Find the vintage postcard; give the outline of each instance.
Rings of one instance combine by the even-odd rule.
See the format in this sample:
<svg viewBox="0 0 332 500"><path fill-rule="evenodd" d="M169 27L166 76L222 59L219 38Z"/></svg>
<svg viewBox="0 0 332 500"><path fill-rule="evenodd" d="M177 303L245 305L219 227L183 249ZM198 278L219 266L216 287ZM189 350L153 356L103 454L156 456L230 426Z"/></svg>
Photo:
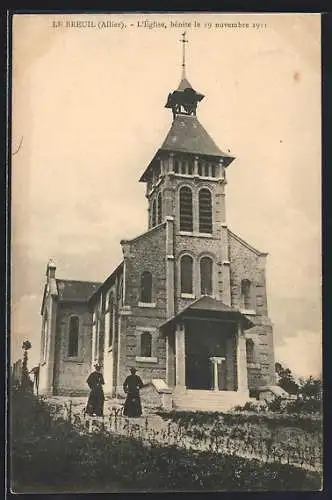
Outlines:
<svg viewBox="0 0 332 500"><path fill-rule="evenodd" d="M12 111L11 122L11 291L11 489L15 492L230 491L316 491L322 489L321 240L321 39L319 14L235 14L209 13L111 14L15 14L12 18L11 93Z"/></svg>

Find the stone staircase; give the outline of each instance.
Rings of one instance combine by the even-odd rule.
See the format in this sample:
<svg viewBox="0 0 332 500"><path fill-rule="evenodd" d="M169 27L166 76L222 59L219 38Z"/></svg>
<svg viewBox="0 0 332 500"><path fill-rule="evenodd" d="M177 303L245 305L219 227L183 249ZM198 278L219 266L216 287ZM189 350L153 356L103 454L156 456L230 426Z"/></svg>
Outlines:
<svg viewBox="0 0 332 500"><path fill-rule="evenodd" d="M180 392L174 391L173 396L173 408L182 411L227 411L238 405L243 405L250 400L248 392L228 391L200 390L193 390L187 389Z"/></svg>

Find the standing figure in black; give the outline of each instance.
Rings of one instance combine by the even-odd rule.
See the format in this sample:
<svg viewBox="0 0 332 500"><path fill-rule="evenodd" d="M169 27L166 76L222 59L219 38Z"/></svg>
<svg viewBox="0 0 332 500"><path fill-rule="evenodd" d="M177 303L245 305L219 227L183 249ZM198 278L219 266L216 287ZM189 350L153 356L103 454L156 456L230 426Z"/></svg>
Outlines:
<svg viewBox="0 0 332 500"><path fill-rule="evenodd" d="M136 373L136 368L130 368L131 375L127 376L123 385L124 392L128 395L127 396L124 406L123 414L128 417L140 417L142 414L142 410L140 396L139 391L144 385L140 377Z"/></svg>
<svg viewBox="0 0 332 500"><path fill-rule="evenodd" d="M103 417L104 398L104 394L103 390L104 380L103 376L101 372L101 366L97 363L95 366L95 371L90 374L87 380L87 383L90 389L90 393L87 404L86 411L86 415L94 416Z"/></svg>

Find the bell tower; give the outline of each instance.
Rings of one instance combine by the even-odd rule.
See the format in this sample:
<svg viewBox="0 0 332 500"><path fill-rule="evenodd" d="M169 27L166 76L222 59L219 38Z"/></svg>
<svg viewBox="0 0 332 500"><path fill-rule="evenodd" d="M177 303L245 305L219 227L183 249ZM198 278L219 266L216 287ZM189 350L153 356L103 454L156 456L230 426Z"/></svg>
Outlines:
<svg viewBox="0 0 332 500"><path fill-rule="evenodd" d="M182 45L182 71L181 80L179 85L177 89L168 95L167 103L165 107L171 109L173 114L173 120L179 115L196 116L197 105L204 97L203 95L195 91L190 84L186 76L185 44L189 42L186 38L186 32L184 32L181 39Z"/></svg>
<svg viewBox="0 0 332 500"><path fill-rule="evenodd" d="M186 48L188 41L184 32L181 39L182 47L182 64L181 79L178 88L169 94L165 107L172 111L172 123L166 138L143 174L139 181L146 183L146 197L148 201L148 230L153 228L164 222L165 217L171 217L174 225L174 247L175 269L181 268L182 263L191 268L192 283L182 283L180 278L175 276L176 303L180 306L183 299L194 300L205 294L210 295L230 305L229 265L228 258L225 201L226 169L235 158L220 150L196 117L198 105L203 99L204 95L196 91L189 82L186 73ZM209 267L211 276L205 284L202 272L204 265ZM174 275L185 276L184 272L179 272Z"/></svg>

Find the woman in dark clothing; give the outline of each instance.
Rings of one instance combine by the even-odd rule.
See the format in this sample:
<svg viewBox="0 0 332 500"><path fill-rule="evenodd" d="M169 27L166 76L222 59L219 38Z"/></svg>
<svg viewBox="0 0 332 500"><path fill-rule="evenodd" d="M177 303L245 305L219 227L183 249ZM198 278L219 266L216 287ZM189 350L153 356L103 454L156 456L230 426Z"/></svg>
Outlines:
<svg viewBox="0 0 332 500"><path fill-rule="evenodd" d="M144 385L140 377L136 375L136 368L130 368L131 375L127 376L123 385L124 392L127 393L127 397L124 406L123 414L128 417L138 417L142 415L142 410L140 396L139 391Z"/></svg>
<svg viewBox="0 0 332 500"><path fill-rule="evenodd" d="M102 373L100 372L101 368L100 364L95 364L95 371L90 374L87 380L87 383L90 389L90 393L87 404L86 410L86 414L92 416L96 416L103 417L104 395L103 389L104 379Z"/></svg>

